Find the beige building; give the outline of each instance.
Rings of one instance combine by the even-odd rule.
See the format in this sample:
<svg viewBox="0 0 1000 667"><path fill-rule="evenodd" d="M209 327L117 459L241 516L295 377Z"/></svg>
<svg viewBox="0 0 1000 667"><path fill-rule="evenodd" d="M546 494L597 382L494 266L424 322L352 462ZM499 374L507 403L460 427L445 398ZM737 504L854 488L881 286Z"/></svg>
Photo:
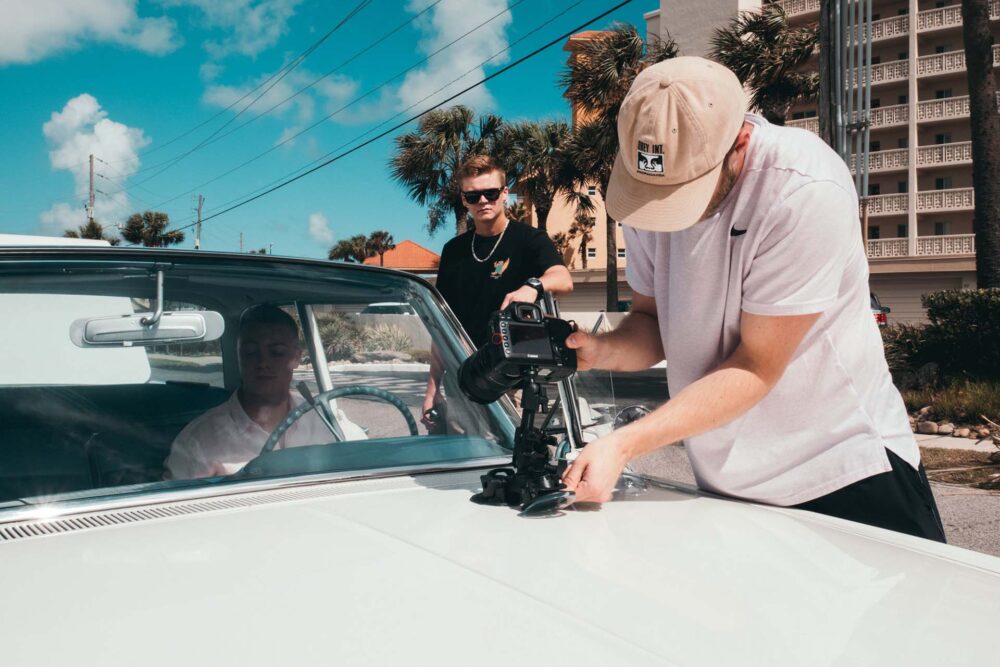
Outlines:
<svg viewBox="0 0 1000 667"><path fill-rule="evenodd" d="M870 262L872 291L878 294L883 304L892 308L890 321L920 321L924 316L919 296L933 290L975 287L975 247L968 89L964 60L961 11L958 0L875 0L873 7L872 123L870 140L867 254ZM733 0L661 0L659 9L646 13L647 33L665 37L668 31L678 41L683 55L706 55L712 30L738 10L755 8ZM818 22L820 0L779 0L793 24ZM793 110L787 124L818 132L816 105L803 105ZM1000 0L992 0L990 16L992 21L1000 21ZM1000 66L1000 45L994 46L994 63ZM1000 23L994 23L994 35L1000 35Z"/></svg>

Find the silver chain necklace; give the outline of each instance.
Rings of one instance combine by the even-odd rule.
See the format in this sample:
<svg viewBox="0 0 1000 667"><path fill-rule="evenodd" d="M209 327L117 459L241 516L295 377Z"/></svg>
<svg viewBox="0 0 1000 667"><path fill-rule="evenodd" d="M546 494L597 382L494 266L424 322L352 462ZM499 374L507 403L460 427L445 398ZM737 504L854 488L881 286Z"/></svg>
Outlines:
<svg viewBox="0 0 1000 667"><path fill-rule="evenodd" d="M481 259L477 255L474 247L476 236L474 229L471 239L472 241L470 246L472 257L479 263L484 263L489 260L496 250L502 240L507 228L509 227L509 221L508 221L490 252L487 256Z"/></svg>

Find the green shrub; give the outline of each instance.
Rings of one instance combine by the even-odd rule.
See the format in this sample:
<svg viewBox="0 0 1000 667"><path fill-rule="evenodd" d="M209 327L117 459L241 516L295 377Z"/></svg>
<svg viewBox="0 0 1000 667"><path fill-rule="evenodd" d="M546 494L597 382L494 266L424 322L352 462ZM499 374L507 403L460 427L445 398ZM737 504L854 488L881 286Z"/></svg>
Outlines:
<svg viewBox="0 0 1000 667"><path fill-rule="evenodd" d="M344 360L350 359L352 355L361 350L365 343L364 331L353 316L345 313L335 312L318 314L316 318L318 332L323 343L328 361Z"/></svg>
<svg viewBox="0 0 1000 667"><path fill-rule="evenodd" d="M1000 379L1000 288L973 290L953 290L930 293L923 296L923 304L926 309L929 324L924 328L926 357L940 364L943 372L950 377L962 376L985 379Z"/></svg>
<svg viewBox="0 0 1000 667"><path fill-rule="evenodd" d="M915 412L926 406L932 406L928 418L936 420L947 420L955 422L979 424L983 422L981 415L1000 424L1000 382L992 381L978 381L960 380L938 389L931 388L904 390L902 394L908 411Z"/></svg>
<svg viewBox="0 0 1000 667"><path fill-rule="evenodd" d="M413 343L409 335L397 325L381 324L363 330L363 342L365 350L376 351L397 351L404 352L410 349Z"/></svg>
<svg viewBox="0 0 1000 667"><path fill-rule="evenodd" d="M924 326L905 324L894 324L880 328L882 336L886 360L895 383L900 389L915 386L917 373L926 363L926 338Z"/></svg>

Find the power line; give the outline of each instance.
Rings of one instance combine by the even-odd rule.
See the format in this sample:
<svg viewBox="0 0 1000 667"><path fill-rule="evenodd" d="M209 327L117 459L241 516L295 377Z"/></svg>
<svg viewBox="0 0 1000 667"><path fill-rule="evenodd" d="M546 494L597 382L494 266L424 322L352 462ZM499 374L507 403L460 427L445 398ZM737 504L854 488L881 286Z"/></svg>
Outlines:
<svg viewBox="0 0 1000 667"><path fill-rule="evenodd" d="M199 184L190 189L162 202L158 206L165 205L185 196L193 193L251 164L317 127L354 105L382 89L394 81L470 35L525 1L517 0L512 5L494 15L432 53L401 71L309 126L275 144L266 150L205 182ZM483 61L480 66L496 57L507 49Z"/></svg>
<svg viewBox="0 0 1000 667"><path fill-rule="evenodd" d="M477 70L564 15L568 13L577 6L582 4L583 0L578 0L541 23L504 48L434 91L361 134L340 145L331 151L299 168L260 187L244 195L239 196L228 201L215 208L215 212L246 197L263 191L289 177L303 171L379 129L410 110L448 88L472 72ZM216 180L242 167L248 162L213 180Z"/></svg>
<svg viewBox="0 0 1000 667"><path fill-rule="evenodd" d="M386 136L444 104L449 102L499 76L544 51L561 42L595 22L632 2L632 0L624 0L618 4L511 63L435 105L415 115L362 143L333 157L318 165L296 176L289 178L265 191L203 218L202 223L225 214L270 194L363 148Z"/></svg>
<svg viewBox="0 0 1000 667"><path fill-rule="evenodd" d="M349 13L320 39L282 69L279 76L273 77L273 81L251 101L199 143L192 148L160 165L163 168L135 184L140 185L155 178L207 144L220 132L238 118L264 96L286 76L303 62L325 41L369 5L372 0L361 0ZM147 171L156 167L148 167L139 171Z"/></svg>

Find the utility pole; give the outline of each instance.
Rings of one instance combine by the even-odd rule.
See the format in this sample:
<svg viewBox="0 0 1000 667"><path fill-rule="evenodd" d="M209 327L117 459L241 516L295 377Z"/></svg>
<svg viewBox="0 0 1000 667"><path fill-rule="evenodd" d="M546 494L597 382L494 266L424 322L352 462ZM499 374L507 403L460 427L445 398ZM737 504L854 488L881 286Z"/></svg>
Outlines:
<svg viewBox="0 0 1000 667"><path fill-rule="evenodd" d="M197 221L195 229L195 243L194 247L196 250L200 249L202 217L202 210L204 201L204 197L200 194L198 195L197 216Z"/></svg>
<svg viewBox="0 0 1000 667"><path fill-rule="evenodd" d="M240 232L239 250L240 254L244 252L243 233L244 232Z"/></svg>
<svg viewBox="0 0 1000 667"><path fill-rule="evenodd" d="M273 243L269 243L268 246L268 253L269 255L273 254Z"/></svg>
<svg viewBox="0 0 1000 667"><path fill-rule="evenodd" d="M89 197L87 210L88 224L92 224L94 221L95 195L94 178L94 155L90 153L89 160Z"/></svg>

